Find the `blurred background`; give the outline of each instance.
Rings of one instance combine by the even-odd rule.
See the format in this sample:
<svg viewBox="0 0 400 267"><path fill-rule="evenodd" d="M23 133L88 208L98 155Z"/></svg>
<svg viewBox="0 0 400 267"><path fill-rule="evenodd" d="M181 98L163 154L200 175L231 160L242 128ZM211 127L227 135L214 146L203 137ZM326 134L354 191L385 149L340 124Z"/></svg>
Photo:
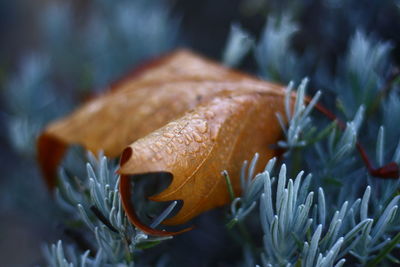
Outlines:
<svg viewBox="0 0 400 267"><path fill-rule="evenodd" d="M67 113L86 99L107 89L107 85L143 61L178 47L187 47L220 61L233 23L242 26L255 40L259 40L266 25L273 22L272 17L282 21L287 18L294 22L295 28L288 28L286 32L295 32L289 44L298 65L297 71L275 76L256 72L256 61L250 52L238 67L266 78L285 83L292 79L298 81L307 75L311 80L311 88L332 87L332 78L338 73L339 59L346 51L350 39L358 29L373 38L388 42L396 66L400 61L400 12L398 1L380 0L304 0L300 1L242 0L159 0L93 0L69 1L63 0L41 1L15 0L0 2L0 126L0 160L1 164L0 191L0 257L2 266L31 266L44 264L41 249L42 245L62 238L57 212L40 176L35 159L35 138L47 122ZM210 240L217 248L224 244ZM210 253L218 254L217 249Z"/></svg>

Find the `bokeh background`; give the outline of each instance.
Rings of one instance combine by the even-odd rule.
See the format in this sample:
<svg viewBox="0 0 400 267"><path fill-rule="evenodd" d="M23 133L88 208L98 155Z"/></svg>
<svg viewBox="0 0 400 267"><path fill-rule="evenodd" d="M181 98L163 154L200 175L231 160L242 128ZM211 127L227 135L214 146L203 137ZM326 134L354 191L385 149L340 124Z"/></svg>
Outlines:
<svg viewBox="0 0 400 267"><path fill-rule="evenodd" d="M282 17L289 14L299 27L290 45L296 56L301 59L304 66L299 73L292 73L287 77L269 77L282 82L288 82L291 78L298 81L305 76L311 77L311 88L330 87L328 80L320 77L336 76L339 57L345 53L349 40L356 30L361 30L374 38L391 43L391 55L397 66L400 60L400 10L398 1L380 0L304 0L300 1L240 0L164 0L89 0L73 1L55 0L49 1L16 0L0 2L0 148L1 175L0 180L0 257L2 266L32 266L44 264L41 246L64 237L57 210L42 181L35 160L35 138L42 127L49 121L69 112L81 102L107 89L107 85L146 59L178 47L187 47L220 61L232 24L237 23L252 34L255 39L259 39L269 16ZM238 68L255 73L256 62L250 53ZM205 240L212 244L210 251L199 251L216 258L220 248L224 246L223 241ZM218 231L218 227L209 231Z"/></svg>

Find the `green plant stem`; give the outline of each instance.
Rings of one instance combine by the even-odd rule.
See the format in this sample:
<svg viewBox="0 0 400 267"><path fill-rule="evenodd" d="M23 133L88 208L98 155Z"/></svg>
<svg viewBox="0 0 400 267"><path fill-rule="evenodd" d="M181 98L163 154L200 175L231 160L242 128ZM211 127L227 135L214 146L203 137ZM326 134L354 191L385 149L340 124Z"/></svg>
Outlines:
<svg viewBox="0 0 400 267"><path fill-rule="evenodd" d="M378 266L379 263L388 256L388 255L396 246L400 241L400 231L392 240L389 244L386 245L374 259L366 264L366 267L371 267Z"/></svg>
<svg viewBox="0 0 400 267"><path fill-rule="evenodd" d="M232 184L228 173L225 169L221 174L224 176L227 186L228 191L230 196L230 200L232 201L236 198L235 197Z"/></svg>

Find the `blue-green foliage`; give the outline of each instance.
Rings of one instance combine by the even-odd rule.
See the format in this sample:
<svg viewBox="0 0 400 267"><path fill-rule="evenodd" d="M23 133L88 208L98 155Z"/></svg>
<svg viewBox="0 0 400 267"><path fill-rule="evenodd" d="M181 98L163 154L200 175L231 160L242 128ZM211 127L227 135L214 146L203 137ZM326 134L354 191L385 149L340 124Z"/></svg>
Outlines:
<svg viewBox="0 0 400 267"><path fill-rule="evenodd" d="M400 110L399 81L391 42L381 40L381 36L367 33L378 11L386 9L396 1L369 1L369 8L355 8L357 0L344 2L323 0L324 22L319 18L314 28L323 37L319 46L310 40L310 47L296 48L296 36L311 38L310 30L303 27L305 18L312 1L276 1L246 0L245 4L251 14L251 6L265 7L269 14L258 41L242 27L233 25L222 59L227 66L240 66L241 60L251 52L257 65L256 73L265 79L287 84L286 108L284 114L277 114L277 120L281 125L284 135L276 145L286 151L280 159L271 159L262 173L255 173L258 155L249 164L245 161L241 173L242 196L235 197L226 212L227 221L219 221L232 236L239 236L239 250L243 252L243 258L235 263L241 266L321 266L392 266L399 261L392 252L400 248L399 179L381 179L370 175L357 151L356 141L362 143L376 168L392 161L400 164ZM13 147L22 154L32 156L34 152L34 138L46 122L69 110L89 86L95 92L142 59L171 48L177 38L178 20L172 18L162 1L117 1L96 0L91 2L88 15L77 33L72 5L53 3L42 12L41 23L43 42L41 49L21 58L19 71L9 77L4 92L8 100L7 113L8 135ZM94 251L80 251L76 245L60 241L44 249L49 266L144 266L141 260L143 250L151 247L156 252L159 243L168 243L172 237L160 238L146 235L129 223L122 208L118 190L118 177L115 173L116 164L101 155L97 159L89 154L86 158L86 174L70 175L85 165L81 160L70 162L60 173L60 184L56 197L63 223L83 230ZM314 106L318 100L344 120L344 129L320 115ZM155 227L172 212L178 202L172 202L150 225ZM153 257L150 261L158 266L167 266L167 261L158 253L152 253ZM343 50L336 50L332 61L324 53L331 52L332 46L345 44ZM291 106L292 94L298 83L296 103ZM69 95L55 88L77 88ZM135 201L140 210L149 203ZM304 99L306 95L314 95L311 102ZM352 16L344 16L350 9ZM229 184L229 173L224 174Z"/></svg>
<svg viewBox="0 0 400 267"><path fill-rule="evenodd" d="M224 62L224 64L230 67L236 67L247 53L251 50L254 44L254 39L244 30L238 24L234 24L231 26L231 30L227 40L225 49L224 49L222 61Z"/></svg>
<svg viewBox="0 0 400 267"><path fill-rule="evenodd" d="M86 176L82 179L75 177L68 177L65 171L61 171L60 179L61 183L56 193L57 196L56 200L71 220L83 223L91 233L88 238L95 241L97 252L96 259L90 258L86 252L82 255L81 261L86 260L88 265L93 262L93 266L103 266L106 264L123 264L130 267L133 263L135 252L143 248L148 248L156 245L164 240L170 239L173 237L150 237L141 231L134 228L128 220L123 210L120 198L118 186L119 179L116 173L117 166L108 162L107 158L100 154L97 159L89 152L88 157L89 162L86 165ZM58 262L77 262L72 258L59 261L59 258L64 258L62 252L62 244L58 243L47 250L47 256L51 261ZM177 204L176 200L170 204L151 224L152 227L156 227L167 217ZM101 220L98 214L103 215L105 219ZM97 214L93 211L97 210Z"/></svg>
<svg viewBox="0 0 400 267"><path fill-rule="evenodd" d="M379 99L378 96L380 92L384 87L385 81L388 77L390 64L389 57L390 47L389 43L376 41L362 32L357 31L351 39L345 56L341 61L338 68L334 86L334 90L339 96L340 105L343 105L343 111L347 116L352 116L360 105L364 105L367 111L371 110Z"/></svg>
<svg viewBox="0 0 400 267"><path fill-rule="evenodd" d="M283 82L288 82L291 80L299 80L303 74L299 72L301 69L301 62L290 48L291 39L298 28L296 24L292 22L291 18L286 15L280 18L274 17L269 17L265 27L255 51L255 57L258 63L261 74L265 79Z"/></svg>
<svg viewBox="0 0 400 267"><path fill-rule="evenodd" d="M398 236L393 239L400 224L398 212L398 180L382 180L376 177L371 177L357 152L356 140L373 142L365 147L369 153L375 152L375 157L371 157L375 166L381 166L391 161L399 163L399 137L400 129L395 126L399 114L398 77L390 77L392 63L390 59L391 46L386 42L379 41L357 29L349 40L347 51L338 62L337 70L334 75L327 74L324 64L320 62L320 71L305 73L309 63L306 54L300 55L291 47L291 41L296 31L296 25L285 15L273 17L269 19L255 51L255 55L262 75L266 78L281 81L298 80L300 75L309 75L331 90L325 92L337 96L337 101L325 104L328 106L334 104L339 114L348 119L353 118L342 132L334 122L330 124L311 113L312 105L306 107L302 99L305 93L306 80L299 86L294 113L290 111L289 101L286 102L287 111L283 114L278 114L279 122L288 121L288 127L281 123L285 134L284 139L277 144L287 149L283 159L290 167L292 175L301 169L312 171L314 178L306 183L308 190L318 190L318 202L313 204L313 194L307 190L303 195L308 193L308 200L304 203L297 199L296 181L299 182L299 177L285 185L286 168L282 167L278 184L275 188L271 186L276 178L270 179L270 172L264 172L265 180L264 192L261 197L260 218L264 233L264 252L261 257L263 266L289 266L299 264L303 266L342 266L349 254L353 264L373 266L387 264L395 260L390 254L391 250L399 246ZM232 202L232 217L238 219L237 199ZM297 208L307 213L304 217L310 221L300 221ZM241 206L253 208L254 202L245 203ZM259 184L263 174L259 174L254 179ZM290 93L293 87L291 82L288 87ZM362 138L358 137L361 128L363 132ZM275 196L276 204L271 200ZM390 128L389 135L385 128ZM248 194L244 187L244 195Z"/></svg>
<svg viewBox="0 0 400 267"><path fill-rule="evenodd" d="M374 187L376 191L381 190L380 194L371 200L371 185L367 187L361 198L352 199L348 196L356 196L363 184L350 179L345 185L340 187L341 194L326 194L323 188L315 186L320 183L313 182L310 174L302 183L303 172L298 173L296 179L287 181L286 166L282 166L277 179L271 176L272 167L275 163L275 159L271 160L264 172L253 177L254 168L258 155L253 160L247 176L243 171L241 179L251 181L251 186L243 185L243 198L237 198L232 203L231 214L235 222L243 220L246 216L250 216L248 210L255 208L254 200L260 197L260 220L264 235L264 252L261 256L263 266L294 266L299 263L303 266L342 266L345 262L345 256L352 254L362 266L376 259L376 255L383 247L391 242L391 238L398 230L400 223L400 219L397 212L400 196L393 197L399 185L399 181L378 181L382 185ZM349 150L353 150L356 136L356 130L359 126L361 120L361 114L354 121L348 124L346 129L335 146L336 153L325 154L325 158L335 158L332 164L337 165L347 157ZM377 149L378 154L382 154L382 148L383 130L381 130L378 139ZM313 186L318 192L317 201L314 200ZM298 109L305 109L300 105L294 105ZM304 91L304 85L298 89ZM238 209L238 203L242 204ZM301 102L298 97L297 102Z"/></svg>
<svg viewBox="0 0 400 267"><path fill-rule="evenodd" d="M171 48L176 41L179 24L179 20L170 17L169 8L160 1L146 1L142 0L134 1L121 0L117 2L111 1L96 0L91 2L87 8L88 12L85 16L85 21L81 22L77 31L77 19L70 4L66 3L53 3L44 10L41 23L44 37L43 41L44 49L54 55L52 64L56 71L78 80L70 83L78 88L87 87L98 89L102 89L112 81L134 66L141 60L158 54Z"/></svg>

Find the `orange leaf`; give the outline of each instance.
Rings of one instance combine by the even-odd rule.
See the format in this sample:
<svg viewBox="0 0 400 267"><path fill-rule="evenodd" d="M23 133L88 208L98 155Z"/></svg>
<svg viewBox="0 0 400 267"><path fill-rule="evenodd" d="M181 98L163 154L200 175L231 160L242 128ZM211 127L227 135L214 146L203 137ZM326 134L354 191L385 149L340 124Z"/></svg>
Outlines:
<svg viewBox="0 0 400 267"><path fill-rule="evenodd" d="M182 50L171 54L143 68L139 71L113 85L111 91L89 102L67 117L49 125L39 138L38 145L39 162L50 188L55 185L55 171L68 145L78 144L95 153L102 149L108 157L117 157L124 150L119 171L121 175L120 190L124 207L129 218L137 226L150 234L167 234L150 228L140 223L130 202L130 188L128 175L152 172L169 172L174 176L169 188L151 199L156 201L183 200L183 206L177 215L165 222L170 225L183 223L205 211L225 204L230 200L225 181L219 173L227 169L232 176L233 186L236 194L240 193L237 175L242 162L257 152L261 154L260 166L275 154L271 146L282 136L275 114L283 111L283 87L262 81L252 77L226 68L187 51Z"/></svg>
<svg viewBox="0 0 400 267"><path fill-rule="evenodd" d="M283 108L281 95L271 95L252 93L233 95L229 95L215 98L163 127L138 140L125 149L123 155L124 161L118 173L124 175L154 172L169 172L174 175L172 182L167 189L150 199L157 201L183 200L183 206L177 215L164 223L172 225L181 224L205 211L229 203L229 196L225 180L220 174L222 170L227 170L231 175L234 191L240 193L238 173L242 162L251 157L257 152L261 155L261 166L276 153L270 148L281 136L281 129L276 121L275 112Z"/></svg>

